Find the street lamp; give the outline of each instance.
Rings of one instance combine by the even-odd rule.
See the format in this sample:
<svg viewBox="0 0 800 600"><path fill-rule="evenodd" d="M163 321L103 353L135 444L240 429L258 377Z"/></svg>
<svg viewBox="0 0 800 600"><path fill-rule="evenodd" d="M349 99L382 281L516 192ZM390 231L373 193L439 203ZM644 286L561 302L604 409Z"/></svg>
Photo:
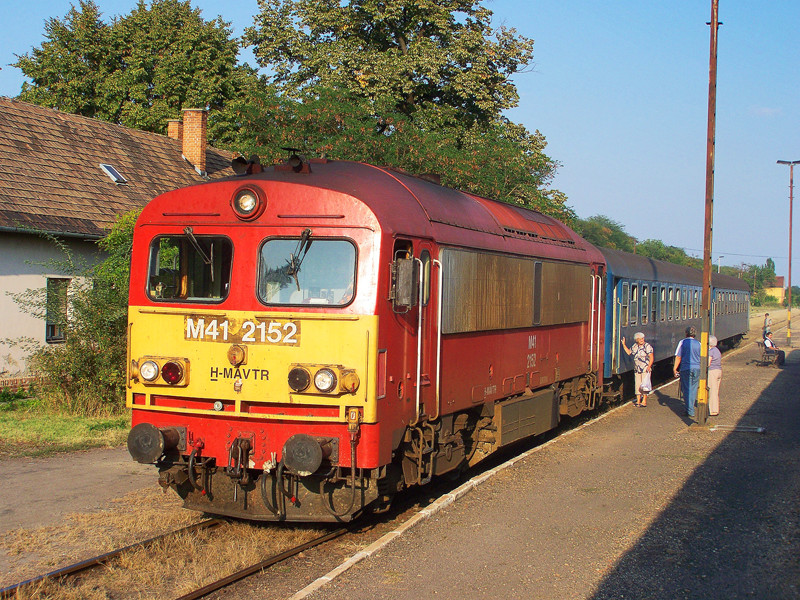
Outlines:
<svg viewBox="0 0 800 600"><path fill-rule="evenodd" d="M720 273L721 265L721 259L724 258L724 255L720 255L719 257L718 255L718 274Z"/></svg>
<svg viewBox="0 0 800 600"><path fill-rule="evenodd" d="M793 207L793 168L795 164L800 164L800 160L790 161L778 160L777 164L789 165L790 169L790 174L789 197L790 201L789 222L789 253L788 258L789 262L788 267L787 324L787 346L791 347L791 307L792 303L791 296L791 290L792 286L791 277L792 253L792 229Z"/></svg>

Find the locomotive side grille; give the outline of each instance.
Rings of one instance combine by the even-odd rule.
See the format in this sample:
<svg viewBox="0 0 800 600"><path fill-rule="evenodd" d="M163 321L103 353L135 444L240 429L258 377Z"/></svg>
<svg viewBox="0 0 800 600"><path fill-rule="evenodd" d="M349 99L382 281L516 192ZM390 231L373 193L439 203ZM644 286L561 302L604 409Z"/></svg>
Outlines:
<svg viewBox="0 0 800 600"><path fill-rule="evenodd" d="M588 321L591 302L591 284L590 269L587 265L538 260L486 252L467 251L445 248L441 252L443 268L443 317L442 330L444 334L495 330L581 322Z"/></svg>

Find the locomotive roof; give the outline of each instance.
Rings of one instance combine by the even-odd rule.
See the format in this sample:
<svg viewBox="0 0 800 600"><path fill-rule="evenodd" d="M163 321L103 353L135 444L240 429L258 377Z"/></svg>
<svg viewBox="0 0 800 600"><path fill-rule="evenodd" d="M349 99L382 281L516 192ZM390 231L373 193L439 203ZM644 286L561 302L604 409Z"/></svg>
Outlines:
<svg viewBox="0 0 800 600"><path fill-rule="evenodd" d="M683 284L698 286L702 286L702 271L697 269L608 248L598 248L606 260L609 272L615 277ZM749 292L750 288L744 280L730 276L712 273L712 286L720 288L745 291Z"/></svg>
<svg viewBox="0 0 800 600"><path fill-rule="evenodd" d="M569 228L555 219L524 207L491 200L462 192L402 172L358 162L315 160L310 163L311 173L297 173L274 167L252 176L252 180L269 180L322 188L350 195L365 203L377 217L384 231L395 234L405 234L431 238L442 244L482 247L513 253L538 255L583 262L603 262L599 251Z"/></svg>

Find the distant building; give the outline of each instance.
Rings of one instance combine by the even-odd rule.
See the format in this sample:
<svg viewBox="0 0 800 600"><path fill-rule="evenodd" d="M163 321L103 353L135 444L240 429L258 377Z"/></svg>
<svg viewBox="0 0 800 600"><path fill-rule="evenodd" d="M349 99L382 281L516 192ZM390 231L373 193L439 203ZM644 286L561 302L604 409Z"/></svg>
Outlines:
<svg viewBox="0 0 800 600"><path fill-rule="evenodd" d="M41 344L63 343L63 333L57 325L32 316L18 306L9 295L32 289L46 289L49 300L65 303L71 280L46 265L47 261L64 259L63 253L42 233L58 238L77 258L93 263L101 259L96 243L110 228L118 215L143 206L155 196L170 190L233 174L230 164L232 154L206 146L206 110L185 109L182 121L170 121L168 137L0 97L0 377L25 374L24 353L8 344L7 340L28 337Z"/></svg>
<svg viewBox="0 0 800 600"><path fill-rule="evenodd" d="M766 283L764 288L766 294L777 298L779 303L783 304L786 295L786 291L783 276L776 276L772 282Z"/></svg>

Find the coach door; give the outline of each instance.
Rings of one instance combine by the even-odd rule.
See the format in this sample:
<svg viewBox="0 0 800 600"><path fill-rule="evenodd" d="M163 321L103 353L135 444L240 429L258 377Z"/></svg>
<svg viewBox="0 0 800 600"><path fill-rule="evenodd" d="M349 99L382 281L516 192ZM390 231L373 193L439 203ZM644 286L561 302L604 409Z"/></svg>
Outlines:
<svg viewBox="0 0 800 600"><path fill-rule="evenodd" d="M396 240L394 247L394 265L392 299L394 309L405 339L399 347L405 348L403 372L408 374L407 389L403 396L414 403L410 424L415 425L422 414L433 420L439 417L438 390L440 343L440 311L441 270L439 261L433 258L433 245L429 242L417 242L413 244L406 240Z"/></svg>

